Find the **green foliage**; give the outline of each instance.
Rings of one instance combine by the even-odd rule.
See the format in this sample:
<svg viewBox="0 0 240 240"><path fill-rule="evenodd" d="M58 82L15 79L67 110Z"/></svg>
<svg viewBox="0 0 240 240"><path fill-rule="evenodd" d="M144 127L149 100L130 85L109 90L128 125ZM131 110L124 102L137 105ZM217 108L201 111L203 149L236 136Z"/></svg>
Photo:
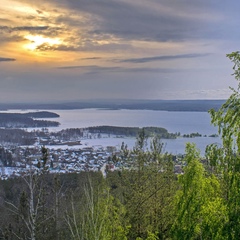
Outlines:
<svg viewBox="0 0 240 240"><path fill-rule="evenodd" d="M180 188L176 194L175 205L174 203L175 209L176 219L172 229L173 239L225 239L221 237L224 224L227 218L226 213L226 207L221 196L220 184L217 178L213 175L208 176L200 160L200 155L194 144L187 144L186 149L186 158L185 156L186 166L184 169L184 174L179 177Z"/></svg>
<svg viewBox="0 0 240 240"><path fill-rule="evenodd" d="M158 235L157 237L158 233L155 234L149 231L148 230L147 237L146 236L145 240L159 240L159 238ZM138 237L137 236L136 240L144 240L142 238Z"/></svg>
<svg viewBox="0 0 240 240"><path fill-rule="evenodd" d="M231 151L235 148L240 150L240 133L239 128L240 120L239 116L240 102L240 97L239 93L240 89L240 56L239 52L234 52L226 56L234 63L233 69L234 71L233 75L238 82L238 86L237 89L230 88L233 93L221 107L218 111L211 109L210 112L212 119L212 123L216 126L218 126L219 134L221 134L223 142L223 146L229 151Z"/></svg>
<svg viewBox="0 0 240 240"><path fill-rule="evenodd" d="M130 151L125 148L123 143L122 150L123 157L128 157L129 168L123 169L117 174L115 174L115 178L110 174L112 184L113 182L113 193L121 199L126 207L126 216L130 223L131 227L128 235L128 239L135 239L139 238L146 239L153 239L153 235L160 239L166 239L169 235L169 231L172 221L172 209L171 204L175 190L175 176L173 173L173 169L172 158L166 154L162 153L163 145L158 137L155 137L151 140L150 151L147 146L147 140L144 128L137 138L136 145L133 151Z"/></svg>
<svg viewBox="0 0 240 240"><path fill-rule="evenodd" d="M68 215L67 219L71 234L73 239L98 240L110 240L114 239L119 240L127 240L126 236L130 227L127 222L124 218L126 213L124 206L120 202L119 200L114 198L110 193L109 189L105 184L104 180L99 184L93 184L90 179L88 183L84 189L84 196L80 203L81 203L81 211L77 213L76 208L73 207L72 216Z"/></svg>
<svg viewBox="0 0 240 240"><path fill-rule="evenodd" d="M234 71L233 75L238 82L238 87L235 89L231 88L232 94L229 98L218 111L210 110L213 125L218 126L219 135L221 135L223 144L221 147L214 145L209 146L206 152L210 167L211 167L220 181L223 193L223 200L226 207L227 216L227 220L224 227L224 233L225 239L240 239L240 231L239 227L240 221L240 157L239 153L240 149L240 133L239 129L240 121L240 94L240 52L234 52L226 56L234 63L233 69Z"/></svg>
<svg viewBox="0 0 240 240"><path fill-rule="evenodd" d="M84 217L83 230L85 234L86 239L93 239L112 240L110 239L122 240L126 239L127 228L124 227L122 222L120 218L125 214L124 208L119 201L115 200L110 194L108 189L102 190L98 189L98 192L95 194L90 196L86 191L87 200L88 204L87 205L87 211Z"/></svg>

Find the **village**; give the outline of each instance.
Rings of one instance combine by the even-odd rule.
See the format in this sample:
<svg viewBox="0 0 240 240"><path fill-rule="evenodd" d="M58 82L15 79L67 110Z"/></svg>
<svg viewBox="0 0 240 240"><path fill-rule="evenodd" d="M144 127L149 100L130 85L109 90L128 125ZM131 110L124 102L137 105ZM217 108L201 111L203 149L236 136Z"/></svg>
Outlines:
<svg viewBox="0 0 240 240"><path fill-rule="evenodd" d="M48 152L48 160L46 166L50 174L56 173L60 174L73 173L79 173L83 171L87 172L92 171L101 171L104 177L108 171L112 171L124 168L130 168L130 162L123 160L123 152L115 146L108 146L104 147L99 145L88 147L78 145L80 146L78 147L71 148L71 146L64 148L57 147L51 148L46 148ZM42 158L42 154L41 152L42 146L37 146L28 147L20 146L22 147L2 148L0 150L0 179L5 180L11 178L20 177L32 171L37 171L39 162ZM175 173L179 174L182 173L182 167L181 163L182 155L172 156L175 163L174 168Z"/></svg>

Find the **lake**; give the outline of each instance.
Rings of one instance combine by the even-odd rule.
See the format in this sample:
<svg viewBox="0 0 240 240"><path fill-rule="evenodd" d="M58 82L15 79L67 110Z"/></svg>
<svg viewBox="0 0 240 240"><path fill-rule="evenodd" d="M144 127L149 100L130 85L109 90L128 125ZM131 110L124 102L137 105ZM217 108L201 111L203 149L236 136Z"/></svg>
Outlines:
<svg viewBox="0 0 240 240"><path fill-rule="evenodd" d="M106 125L128 127L143 127L150 126L166 128L171 133L179 132L182 134L189 134L194 132L198 132L203 135L209 135L217 133L217 128L211 125L211 120L210 115L206 112L176 112L145 110L119 110L97 109L78 109L74 110L48 110L54 112L60 115L61 118L51 119L60 122L60 127L49 128L50 131L60 131L61 129L72 128L82 128L86 127ZM206 145L213 143L221 144L220 138L202 137L198 137L196 138L182 138L167 140L162 140L165 144L165 150L174 154L184 153L185 146L186 142L195 142L203 155L204 153ZM130 148L134 145L136 139L122 138L109 139L107 138L100 139L84 140L82 142L86 145L113 145L120 146L122 141L126 142ZM19 113L30 112L27 110L11 110L10 112L21 112Z"/></svg>

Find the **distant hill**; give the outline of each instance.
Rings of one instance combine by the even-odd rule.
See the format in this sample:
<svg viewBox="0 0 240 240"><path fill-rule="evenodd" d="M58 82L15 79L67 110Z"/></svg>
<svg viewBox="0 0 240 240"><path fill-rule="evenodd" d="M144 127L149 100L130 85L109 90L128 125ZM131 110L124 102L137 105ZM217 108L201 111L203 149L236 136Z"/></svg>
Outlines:
<svg viewBox="0 0 240 240"><path fill-rule="evenodd" d="M23 104L0 104L0 109L43 109L45 110L56 109L60 110L77 109L93 108L108 109L116 110L120 109L141 110L152 110L175 111L198 111L205 112L212 108L216 110L220 108L220 107L226 100L88 100L90 101L85 100L83 101L66 103L62 103L34 104L27 103Z"/></svg>

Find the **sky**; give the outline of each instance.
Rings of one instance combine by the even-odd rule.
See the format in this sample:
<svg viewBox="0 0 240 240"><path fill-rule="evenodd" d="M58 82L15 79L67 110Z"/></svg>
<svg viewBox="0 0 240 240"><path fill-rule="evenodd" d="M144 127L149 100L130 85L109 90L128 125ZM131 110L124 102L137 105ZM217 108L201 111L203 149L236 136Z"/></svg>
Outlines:
<svg viewBox="0 0 240 240"><path fill-rule="evenodd" d="M229 86L237 86L232 73L232 64L225 54L239 50L240 30L240 0L229 1L209 0L45 0L38 1L28 0L1 0L0 11L0 102L53 102L76 101L84 99L212 99L227 99L231 93Z"/></svg>

